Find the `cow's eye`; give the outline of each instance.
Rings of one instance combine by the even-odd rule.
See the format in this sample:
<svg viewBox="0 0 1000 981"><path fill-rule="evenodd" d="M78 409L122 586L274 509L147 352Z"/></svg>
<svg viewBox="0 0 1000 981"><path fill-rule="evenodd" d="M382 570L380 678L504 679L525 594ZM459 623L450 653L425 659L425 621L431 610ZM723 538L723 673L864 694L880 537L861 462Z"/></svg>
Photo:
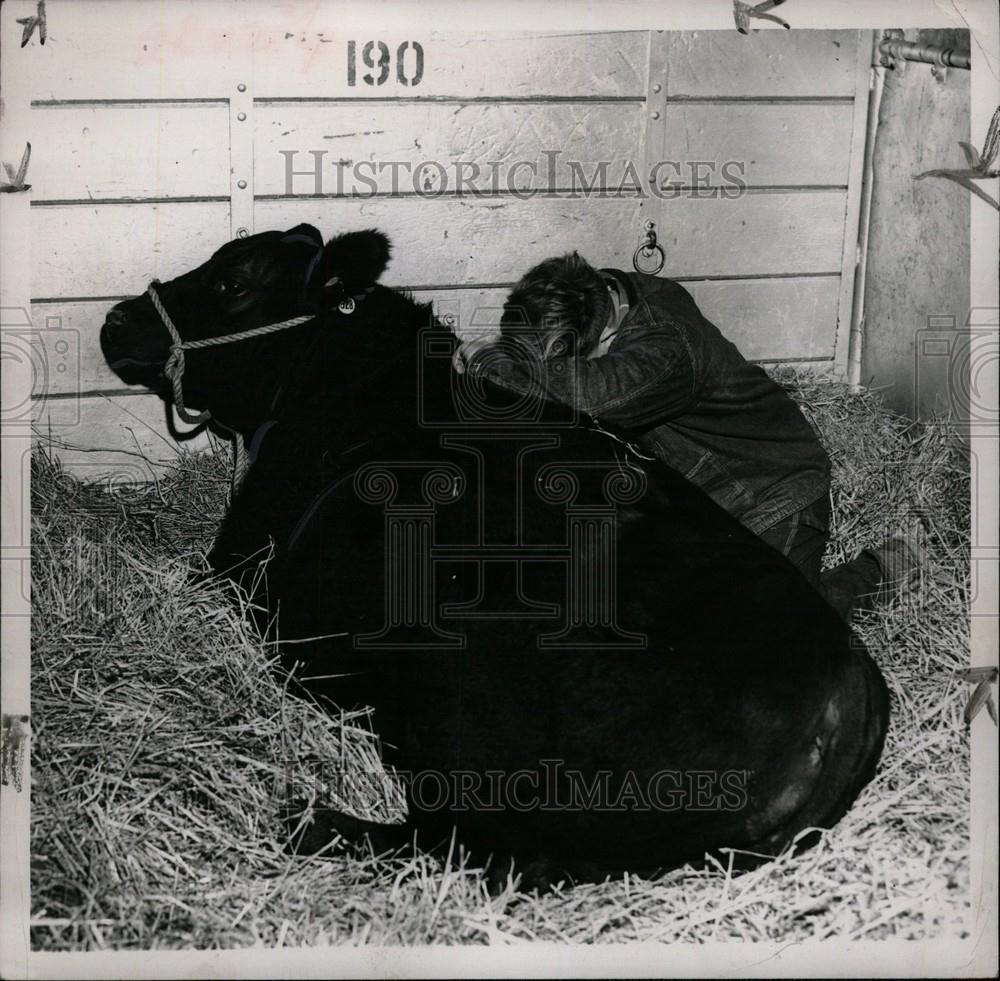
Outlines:
<svg viewBox="0 0 1000 981"><path fill-rule="evenodd" d="M238 297L247 293L247 287L238 280L230 279L219 281L216 288L221 293L227 296Z"/></svg>

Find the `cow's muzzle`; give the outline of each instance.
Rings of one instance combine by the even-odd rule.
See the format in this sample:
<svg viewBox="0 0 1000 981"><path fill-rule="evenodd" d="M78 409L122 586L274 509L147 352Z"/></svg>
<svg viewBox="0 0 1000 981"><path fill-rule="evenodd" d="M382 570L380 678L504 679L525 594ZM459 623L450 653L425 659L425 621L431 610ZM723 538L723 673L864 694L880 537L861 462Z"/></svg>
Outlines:
<svg viewBox="0 0 1000 981"><path fill-rule="evenodd" d="M139 384L151 387L162 373L167 351L162 354L158 349L161 345L143 342L144 333L136 328L123 308L127 300L108 311L100 333L100 346L107 364L125 384Z"/></svg>

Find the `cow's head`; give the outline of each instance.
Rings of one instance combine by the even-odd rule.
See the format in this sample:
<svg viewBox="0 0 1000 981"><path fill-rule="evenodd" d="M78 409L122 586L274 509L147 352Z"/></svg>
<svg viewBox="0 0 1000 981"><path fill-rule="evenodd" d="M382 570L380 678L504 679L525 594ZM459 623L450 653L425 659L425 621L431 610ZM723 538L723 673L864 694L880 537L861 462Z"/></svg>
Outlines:
<svg viewBox="0 0 1000 981"><path fill-rule="evenodd" d="M371 229L337 236L324 246L320 231L305 223L284 232L272 231L228 242L201 266L170 281L155 285L157 295L184 342L233 334L296 317L322 312L336 316L338 302L373 285L387 265L391 246L385 235ZM147 293L114 305L101 330L101 349L110 367L127 384L144 385L168 396L171 387L164 373L173 343L168 329ZM212 397L238 396L236 379L254 378L262 385L281 366L277 363L292 346L291 332L317 330L315 320L282 333L186 352L183 385L185 402L192 408L211 408Z"/></svg>

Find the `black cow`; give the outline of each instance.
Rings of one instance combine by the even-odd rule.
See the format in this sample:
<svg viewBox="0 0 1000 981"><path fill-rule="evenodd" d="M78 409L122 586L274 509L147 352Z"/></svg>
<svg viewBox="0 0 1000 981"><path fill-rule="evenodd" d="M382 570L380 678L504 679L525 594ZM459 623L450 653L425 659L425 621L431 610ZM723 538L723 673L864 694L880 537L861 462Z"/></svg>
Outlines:
<svg viewBox="0 0 1000 981"><path fill-rule="evenodd" d="M397 830L433 846L455 829L474 854L513 857L525 885L598 879L626 870L649 874L727 848L748 852L735 865L752 865L838 821L874 772L888 723L887 691L878 669L845 625L791 565L677 473L658 463L634 458L622 441L544 400L519 399L451 372L454 338L410 297L375 283L389 260L389 242L374 230L341 235L326 244L312 225L229 242L201 267L155 289L160 311L147 293L111 309L100 336L104 355L122 380L176 396L178 373L165 318L186 345L300 317L305 321L215 346L187 347L180 385L183 400L243 435L254 462L230 509L210 557L214 568L249 585L276 621L290 658L302 663L313 684L340 705L369 704L389 762L410 775L408 823ZM386 828L327 811L295 839L303 849L325 843L334 832L393 840Z"/></svg>

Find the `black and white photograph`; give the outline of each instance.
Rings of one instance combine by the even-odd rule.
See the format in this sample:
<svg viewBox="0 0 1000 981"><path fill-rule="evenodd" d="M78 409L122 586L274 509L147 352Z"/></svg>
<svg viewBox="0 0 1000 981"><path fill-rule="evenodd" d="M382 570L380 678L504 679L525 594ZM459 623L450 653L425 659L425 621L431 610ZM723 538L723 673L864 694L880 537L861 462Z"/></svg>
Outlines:
<svg viewBox="0 0 1000 981"><path fill-rule="evenodd" d="M1000 365L1000 14L990 0L604 0L483 0L8 0L0 5L0 333L2 344L2 687L0 973L4 977L974 977L997 976L998 372Z"/></svg>

